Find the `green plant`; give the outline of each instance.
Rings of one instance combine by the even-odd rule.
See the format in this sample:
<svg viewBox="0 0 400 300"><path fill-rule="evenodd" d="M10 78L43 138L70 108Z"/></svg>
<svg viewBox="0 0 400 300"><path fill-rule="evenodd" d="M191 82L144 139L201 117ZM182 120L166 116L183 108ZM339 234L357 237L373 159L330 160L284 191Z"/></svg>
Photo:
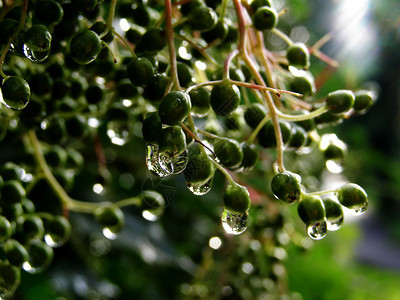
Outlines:
<svg viewBox="0 0 400 300"><path fill-rule="evenodd" d="M310 54L330 62L319 50L321 43L309 48L304 43L295 43L278 28L278 20L284 12L277 12L269 1L240 2L235 1L139 1L133 6L123 1L76 1L61 3L49 0L4 2L0 10L0 66L2 102L0 113L0 137L2 143L18 149L17 155L8 155L0 172L0 241L0 275L12 273L7 279L0 278L0 298L12 295L18 287L21 269L35 274L48 267L54 255L52 249L68 242L73 225L68 222L69 212L89 214L100 224L106 237L113 240L124 227L125 219L123 208L134 205L148 220L160 218L166 204L164 196L151 189L113 201L104 196L94 201L76 200L69 194L84 166L97 165L96 180L90 187L100 196L115 174L108 170L103 145L107 143L121 147L133 140L142 142L147 168L160 179L184 172L185 184L194 195L203 195L211 190L217 169L229 181L217 206L226 232L237 235L244 232L249 224L254 227L254 235L263 240L260 228L268 227L283 231L285 221L272 195L286 203L298 205L298 214L307 227L308 235L314 239L322 239L328 230L337 230L343 222L342 205L359 215L367 208L367 195L359 185L349 184L328 191L310 190L306 182L307 173L298 174L283 156L322 151L327 162L344 163L346 145L331 136L327 143L318 131L325 124L338 121L364 111L375 101L376 96L370 91L337 90L320 99L315 96L316 89L310 63ZM254 224L249 189L253 184L245 177L253 170L265 181L260 191L264 201L254 205ZM283 39L287 46L282 53L266 47L263 34L267 32ZM115 21L124 21L131 25L121 31L114 28ZM276 208L267 221L264 213L270 205ZM258 270L262 276L272 276L269 269ZM115 157L124 151L115 149Z"/></svg>

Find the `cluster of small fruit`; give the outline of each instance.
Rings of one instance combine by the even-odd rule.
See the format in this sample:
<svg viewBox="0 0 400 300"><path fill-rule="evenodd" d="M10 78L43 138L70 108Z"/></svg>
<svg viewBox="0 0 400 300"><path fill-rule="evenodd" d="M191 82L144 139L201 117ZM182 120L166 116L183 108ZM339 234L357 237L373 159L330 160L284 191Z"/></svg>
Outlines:
<svg viewBox="0 0 400 300"><path fill-rule="evenodd" d="M222 216L223 227L228 233L241 234L246 228L251 200L247 187L236 182L258 164L261 148L269 148L277 160L269 162L277 174L272 181L272 190L278 198L290 203L299 202L299 215L309 228L309 235L314 238L323 238L321 225L326 219L333 224L342 217L341 208L337 201L320 200L316 193L307 194L301 186L299 177L284 169L283 151L300 151L319 143L327 161L339 163L344 159L345 145L334 136L320 137L317 131L318 127L339 122L355 112L363 112L375 101L375 95L368 91L339 90L331 93L324 99L314 99L315 85L310 70L310 50L304 43L295 43L276 27L281 14L276 11L268 0L241 1L197 0L177 2L137 1L106 2L73 0L61 3L55 0L29 1L14 4L3 3L0 12L0 65L2 104L0 123L3 138L12 133L15 143L24 144L34 155L26 166L33 174L29 189L34 189L42 180L46 181L60 200L65 211L74 211L94 214L104 229L103 233L111 238L123 228L124 218L120 207L153 202L155 210L165 201L156 191L145 191L140 198L132 198L111 204L79 201L70 198L67 193L74 176L67 165L70 159L78 170L82 165L83 158L76 149L89 137L96 137L103 125L112 144L123 146L135 132L135 124L142 124L142 135L147 145L146 162L149 170L161 177L183 172L187 186L196 195L203 195L211 189L215 170L221 171L229 181L223 197L224 209ZM347 185L336 191L341 205L363 212L366 207L366 194L359 186ZM25 187L3 176L2 202L15 204L6 199L8 189L19 195L21 204ZM284 52L265 48L264 32L276 34L289 45ZM31 218L32 211L15 218L15 227L3 211L6 227L15 228L16 235L25 217ZM35 225L48 218L35 216ZM36 236L46 236L43 229ZM123 30L116 30L118 23Z"/></svg>
<svg viewBox="0 0 400 300"><path fill-rule="evenodd" d="M53 258L53 248L61 246L69 239L71 228L69 221L63 216L37 212L35 210L35 205L31 200L27 198L24 180L29 176L24 169L13 163L9 162L2 166L0 172L0 207L1 211L0 220L0 272L1 276L0 287L0 295L3 297L11 294L18 286L20 279L20 271L22 268L29 273L35 273L44 269L49 265Z"/></svg>

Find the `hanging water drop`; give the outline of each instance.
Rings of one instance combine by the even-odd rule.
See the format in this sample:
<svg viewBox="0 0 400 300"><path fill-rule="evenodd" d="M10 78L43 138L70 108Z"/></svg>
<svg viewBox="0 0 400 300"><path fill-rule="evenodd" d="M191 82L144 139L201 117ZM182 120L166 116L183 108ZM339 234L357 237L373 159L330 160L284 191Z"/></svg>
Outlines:
<svg viewBox="0 0 400 300"><path fill-rule="evenodd" d="M129 140L131 136L131 131L126 122L114 121L109 121L107 125L107 134L113 144L121 146L125 145Z"/></svg>
<svg viewBox="0 0 400 300"><path fill-rule="evenodd" d="M248 212L242 213L243 214L238 213L234 213L224 209L221 220L222 220L222 224L225 231L229 234L238 235L242 233L247 229L248 219Z"/></svg>
<svg viewBox="0 0 400 300"><path fill-rule="evenodd" d="M188 151L186 150L177 156L172 156L172 157L167 154L163 153L159 153L158 159L160 167L166 172L169 174L178 174L184 171L188 162L189 158L188 157Z"/></svg>
<svg viewBox="0 0 400 300"><path fill-rule="evenodd" d="M32 48L31 50L27 44L24 44L23 47L23 52L26 58L33 62L42 62L47 59L50 53L50 50L44 51L33 51Z"/></svg>
<svg viewBox="0 0 400 300"><path fill-rule="evenodd" d="M327 229L330 231L335 231L341 228L344 219L342 215L341 217L340 217L336 219L328 219L327 222Z"/></svg>
<svg viewBox="0 0 400 300"><path fill-rule="evenodd" d="M365 202L365 203L358 207L354 209L352 209L353 216L354 215L358 215L356 216L364 214L366 211L368 206L368 202Z"/></svg>
<svg viewBox="0 0 400 300"><path fill-rule="evenodd" d="M315 240L319 240L325 237L327 233L327 222L324 220L319 222L311 224L307 226L307 232L310 238L314 239Z"/></svg>
<svg viewBox="0 0 400 300"><path fill-rule="evenodd" d="M160 166L159 160L159 156L158 145L148 144L146 150L146 163L148 170L154 173L160 177L165 177L172 174Z"/></svg>
<svg viewBox="0 0 400 300"><path fill-rule="evenodd" d="M204 184L200 185L192 184L189 182L187 182L187 186L190 191L195 195L203 195L209 192L212 186L213 180L213 176L211 179Z"/></svg>

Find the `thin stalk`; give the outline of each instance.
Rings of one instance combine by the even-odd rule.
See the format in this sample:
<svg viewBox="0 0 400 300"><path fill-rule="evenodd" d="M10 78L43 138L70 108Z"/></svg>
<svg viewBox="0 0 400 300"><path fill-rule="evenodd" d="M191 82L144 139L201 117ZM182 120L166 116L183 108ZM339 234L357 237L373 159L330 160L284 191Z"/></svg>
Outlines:
<svg viewBox="0 0 400 300"><path fill-rule="evenodd" d="M266 115L260 122L250 135L247 140L248 143L251 144L253 143L259 132L262 128L267 122L267 121L271 119L272 118L268 115Z"/></svg>
<svg viewBox="0 0 400 300"><path fill-rule="evenodd" d="M276 111L278 116L282 119L289 121L295 122L299 121L303 121L307 120L312 119L323 114L328 111L327 107L326 106L322 106L316 110L309 113L310 114L295 115L291 115L285 114L281 112L278 110Z"/></svg>
<svg viewBox="0 0 400 300"><path fill-rule="evenodd" d="M223 71L223 75L222 79L229 79L229 74L230 64L233 59L233 58L239 54L239 50L236 49L231 52L230 52L225 61Z"/></svg>
<svg viewBox="0 0 400 300"><path fill-rule="evenodd" d="M98 37L103 38L111 29L112 31L112 24L114 19L115 11L117 0L111 0L110 9L108 19L106 25L106 27L102 34Z"/></svg>
<svg viewBox="0 0 400 300"><path fill-rule="evenodd" d="M224 175L229 182L230 183L232 184L235 183L235 182L227 170L218 163L215 159L211 159L211 160L214 164Z"/></svg>
<svg viewBox="0 0 400 300"><path fill-rule="evenodd" d="M131 46L130 46L128 42L123 36L113 29L112 30L113 34L119 38L121 40L125 47L126 48L129 50L133 58L136 58L137 57Z"/></svg>
<svg viewBox="0 0 400 300"><path fill-rule="evenodd" d="M178 76L177 67L176 55L174 41L174 34L172 24L172 11L171 0L165 0L165 28L168 46L169 50L170 62L170 71L172 79L173 82L177 90L181 90L181 89Z"/></svg>
<svg viewBox="0 0 400 300"><path fill-rule="evenodd" d="M280 30L276 28L273 28L272 30L272 34L273 33L278 36L285 42L290 46L294 43L293 42L285 33Z"/></svg>

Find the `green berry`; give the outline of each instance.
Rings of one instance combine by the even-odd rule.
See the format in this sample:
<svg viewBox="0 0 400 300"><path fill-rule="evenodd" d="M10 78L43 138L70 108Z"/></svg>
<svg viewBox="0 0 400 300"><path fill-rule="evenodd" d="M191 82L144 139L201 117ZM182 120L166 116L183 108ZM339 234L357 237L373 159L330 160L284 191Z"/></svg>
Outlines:
<svg viewBox="0 0 400 300"><path fill-rule="evenodd" d="M105 98L106 94L104 87L100 85L96 84L90 84L85 91L85 95L86 101L90 104L97 104L101 102Z"/></svg>
<svg viewBox="0 0 400 300"><path fill-rule="evenodd" d="M18 226L17 230L20 235L25 241L33 239L39 239L43 238L44 234L44 225L42 219L37 216L33 215L27 215L18 220Z"/></svg>
<svg viewBox="0 0 400 300"><path fill-rule="evenodd" d="M278 14L276 10L268 6L262 6L257 9L252 17L253 25L256 29L260 31L273 29L277 25L278 21Z"/></svg>
<svg viewBox="0 0 400 300"><path fill-rule="evenodd" d="M206 6L198 6L190 10L190 11L188 15L188 22L193 29L196 30L203 31L207 31L213 29L216 25L218 21L218 17L214 10Z"/></svg>
<svg viewBox="0 0 400 300"><path fill-rule="evenodd" d="M1 198L2 202L9 203L20 203L21 201L25 196L26 195L25 190L19 181L15 180L7 180L9 181L5 181L3 186L1 190Z"/></svg>
<svg viewBox="0 0 400 300"><path fill-rule="evenodd" d="M168 85L170 81L168 77L162 74L155 74L154 76L147 85L144 90L144 97L151 101L158 101L162 99L164 95Z"/></svg>
<svg viewBox="0 0 400 300"><path fill-rule="evenodd" d="M242 168L242 172L248 172L255 166L259 159L259 152L258 152L256 147L254 144L250 144L246 142L244 142L240 144L241 150L243 154L243 158L241 163L240 166Z"/></svg>
<svg viewBox="0 0 400 300"><path fill-rule="evenodd" d="M213 87L211 92L210 99L210 103L212 108L217 115L224 116L228 116L236 110L240 103L240 91L236 85L226 84L220 84L222 85L217 85Z"/></svg>
<svg viewBox="0 0 400 300"><path fill-rule="evenodd" d="M10 297L10 299L13 295L13 294L19 285L20 284L21 274L20 269L4 261L0 261L0 292L2 296L2 297L6 298Z"/></svg>
<svg viewBox="0 0 400 300"><path fill-rule="evenodd" d="M146 58L144 57L140 57L142 58L136 58L134 59L128 64L127 69L127 74L133 85L138 86L144 86L148 85L153 78L155 74L154 68L152 63Z"/></svg>
<svg viewBox="0 0 400 300"><path fill-rule="evenodd" d="M43 0L45 1L40 1L36 3L34 16L42 23L46 25L57 24L61 22L63 18L64 12L62 7L57 1L51 0Z"/></svg>
<svg viewBox="0 0 400 300"><path fill-rule="evenodd" d="M32 51L45 52L49 50L51 45L52 37L47 27L43 25L39 24L38 25L34 25L30 28L28 30L25 35L25 45Z"/></svg>
<svg viewBox="0 0 400 300"><path fill-rule="evenodd" d="M159 107L159 115L162 123L168 125L177 125L184 121L189 114L191 109L191 103L189 95L186 92L174 91L167 94L162 100Z"/></svg>
<svg viewBox="0 0 400 300"><path fill-rule="evenodd" d="M187 148L185 135L180 126L169 126L161 130L159 141L159 152L164 153L171 157L177 156L183 153Z"/></svg>
<svg viewBox="0 0 400 300"><path fill-rule="evenodd" d="M10 108L16 110L21 110L26 107L30 99L30 87L28 83L22 78L17 76L10 76L5 79L2 84L1 88L1 92L3 96L3 100L5 105Z"/></svg>
<svg viewBox="0 0 400 300"><path fill-rule="evenodd" d="M291 127L292 128L291 137L288 143L288 148L294 149L298 149L306 145L308 140L308 135L306 131L301 127L295 124L292 124Z"/></svg>
<svg viewBox="0 0 400 300"><path fill-rule="evenodd" d="M289 171L285 171L274 176L271 182L271 187L272 191L276 198L281 200L287 203L292 204L296 202L300 199L302 193L301 188L301 177L297 174L293 173Z"/></svg>
<svg viewBox="0 0 400 300"><path fill-rule="evenodd" d="M195 89L190 91L189 94L191 100L192 108L191 113L196 115L197 116L203 116L207 114L211 107L210 104L210 99L211 91L208 89L204 87L199 87L201 88Z"/></svg>
<svg viewBox="0 0 400 300"><path fill-rule="evenodd" d="M8 219L1 215L0 216L0 241L2 242L9 239L11 237L12 233L12 226Z"/></svg>
<svg viewBox="0 0 400 300"><path fill-rule="evenodd" d="M28 259L28 253L25 247L23 246L17 241L13 239L9 239L11 240L6 241L4 245L4 247L5 255L10 264L17 267L21 267Z"/></svg>
<svg viewBox="0 0 400 300"><path fill-rule="evenodd" d="M90 63L94 61L100 53L102 49L102 42L97 33L96 32L86 29L77 34L73 37L70 43L70 53L73 59L79 64L85 65Z"/></svg>
<svg viewBox="0 0 400 300"><path fill-rule="evenodd" d="M302 221L307 225L323 222L325 217L325 210L324 205L320 196L310 195L306 195L302 197L302 198L297 208L298 214Z"/></svg>
<svg viewBox="0 0 400 300"><path fill-rule="evenodd" d="M326 218L328 222L328 230L336 230L340 228L343 222L343 211L341 205L331 197L323 199L323 203L325 208L325 212Z"/></svg>
<svg viewBox="0 0 400 300"><path fill-rule="evenodd" d="M224 193L223 199L225 208L229 211L233 213L244 213L248 211L251 204L250 195L246 187L245 187L233 182L228 185Z"/></svg>
<svg viewBox="0 0 400 300"><path fill-rule="evenodd" d="M257 11L258 8L265 6L270 7L271 5L270 1L268 0L252 0L250 4L251 7L253 12Z"/></svg>
<svg viewBox="0 0 400 300"><path fill-rule="evenodd" d="M329 93L326 99L326 105L330 113L335 114L342 114L351 109L354 103L355 97L352 91L346 90L339 90Z"/></svg>
<svg viewBox="0 0 400 300"><path fill-rule="evenodd" d="M191 157L190 157L187 165L184 171L184 174L186 182L191 185L197 185L197 186L205 184L213 177L215 170L214 164L208 156L202 153Z"/></svg>
<svg viewBox="0 0 400 300"><path fill-rule="evenodd" d="M96 210L94 214L96 219L103 228L107 228L108 229L113 233L117 233L121 231L124 226L125 222L124 214L123 213L121 209L113 205L107 205L109 206L104 206L97 209Z"/></svg>
<svg viewBox="0 0 400 300"><path fill-rule="evenodd" d="M97 21L89 28L100 36L105 30L107 26L105 22L101 21ZM114 37L112 30L109 30L107 34L103 37L100 39L107 43L111 43L113 41Z"/></svg>
<svg viewBox="0 0 400 300"><path fill-rule="evenodd" d="M214 141L214 151L219 160L220 160L221 164L229 168L235 168L239 166L243 158L243 154L241 150L240 145L237 141L233 139L222 138Z"/></svg>
<svg viewBox="0 0 400 300"><path fill-rule="evenodd" d="M162 29L158 28L151 28L146 31L142 36L136 47L135 51L139 53L152 52L156 52L160 51L165 47L167 43L166 40L165 33Z"/></svg>
<svg viewBox="0 0 400 300"><path fill-rule="evenodd" d="M227 35L229 30L228 23L224 20L219 20L215 26L210 30L202 33L201 35L204 40L208 43L209 43L213 42L217 40L220 42L224 40Z"/></svg>
<svg viewBox="0 0 400 300"><path fill-rule="evenodd" d="M354 93L355 97L353 108L354 110L358 112L362 112L369 108L376 100L375 94L373 92L365 90L359 90Z"/></svg>
<svg viewBox="0 0 400 300"><path fill-rule="evenodd" d="M302 94L305 97L310 96L314 94L316 89L315 86L314 80L310 72L300 71L289 81L289 87L291 91Z"/></svg>
<svg viewBox="0 0 400 300"><path fill-rule="evenodd" d="M61 216L54 216L53 218L49 220L46 224L46 234L45 239L46 243L50 245L52 247L57 247L63 245L69 239L71 232L71 225L67 219L65 217Z"/></svg>
<svg viewBox="0 0 400 300"><path fill-rule="evenodd" d="M363 188L356 184L352 183L348 183L336 190L339 202L344 206L350 209L352 209L361 213L365 211L367 207L368 203L368 198L367 194Z"/></svg>
<svg viewBox="0 0 400 300"><path fill-rule="evenodd" d="M162 129L162 125L160 117L158 113L159 112L151 112L146 115L146 117L143 122L142 129L142 134L145 141L149 143L158 143L160 136L161 131Z"/></svg>
<svg viewBox="0 0 400 300"><path fill-rule="evenodd" d="M29 253L29 257L28 262L31 268L36 271L41 271L45 269L51 262L53 258L54 254L53 249L45 243L40 240L31 240L27 247ZM29 272L29 268L27 271Z"/></svg>
<svg viewBox="0 0 400 300"><path fill-rule="evenodd" d="M287 57L289 64L296 67L300 69L306 69L309 67L310 63L310 55L308 49L305 45L304 43L295 43L291 45L290 45L288 49L287 50Z"/></svg>
<svg viewBox="0 0 400 300"><path fill-rule="evenodd" d="M268 120L266 124L262 127L258 134L258 140L259 144L263 147L268 148L276 147L276 143L275 132L274 126L271 120ZM292 132L291 125L290 123L284 120L280 120L279 122L280 132L281 130L282 141L284 145L288 143L291 137Z"/></svg>
<svg viewBox="0 0 400 300"><path fill-rule="evenodd" d="M262 105L258 103L252 103L246 110L244 114L244 118L246 122L250 127L255 128L256 128L261 121L265 118L266 114L266 108Z"/></svg>
<svg viewBox="0 0 400 300"><path fill-rule="evenodd" d="M0 174L1 176L4 181L11 180L21 180L25 172L21 167L16 164L12 162L6 162L0 169Z"/></svg>

